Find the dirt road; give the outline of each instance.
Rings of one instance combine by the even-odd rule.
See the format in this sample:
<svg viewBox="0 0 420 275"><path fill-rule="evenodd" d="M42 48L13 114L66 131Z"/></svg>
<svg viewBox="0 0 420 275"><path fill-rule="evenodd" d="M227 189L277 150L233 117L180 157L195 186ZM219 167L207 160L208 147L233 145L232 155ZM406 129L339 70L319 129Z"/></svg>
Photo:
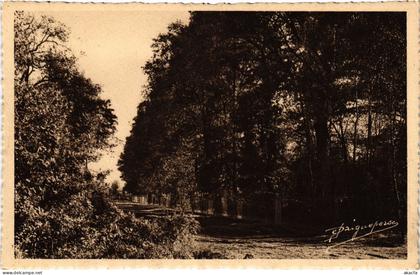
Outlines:
<svg viewBox="0 0 420 275"><path fill-rule="evenodd" d="M201 225L201 230L197 240L200 251L208 251L208 257L221 257L233 259L251 258L262 259L324 259L329 258L333 259L337 258L346 259L402 259L406 257L406 244L402 244L397 234L388 232L373 234L367 237L341 244L333 247L325 241L329 237L325 235L302 236L302 232L298 233L286 225L276 227L264 225L247 221L240 221L232 219L220 217L197 217Z"/></svg>
<svg viewBox="0 0 420 275"><path fill-rule="evenodd" d="M194 216L200 222L201 230L196 238L198 258L217 258L240 259L246 258L263 259L386 259L402 259L406 257L406 244L401 242L401 237L392 231L378 233L356 240L345 243L329 249L330 244L325 242L328 236L320 234L314 234L314 230L306 232L302 228L297 229L290 225L273 226L245 220L241 220L224 217L201 215ZM160 216L168 214L172 210L152 205L143 206L131 204L122 208L134 212L139 216ZM347 240L343 238L340 242Z"/></svg>

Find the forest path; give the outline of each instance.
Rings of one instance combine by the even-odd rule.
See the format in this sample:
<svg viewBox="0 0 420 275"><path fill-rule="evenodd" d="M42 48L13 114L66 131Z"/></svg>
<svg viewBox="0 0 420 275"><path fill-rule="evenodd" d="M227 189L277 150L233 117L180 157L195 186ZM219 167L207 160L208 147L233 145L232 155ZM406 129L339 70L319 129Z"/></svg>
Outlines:
<svg viewBox="0 0 420 275"><path fill-rule="evenodd" d="M325 240L329 237L325 235L313 235L313 228L306 232L300 227L298 231L290 225L274 226L247 220L240 220L227 217L203 215L194 214L200 225L200 230L196 238L197 244L197 250L201 252L201 258L217 258L240 259L246 258L263 259L360 259L402 259L406 257L406 244L402 244L397 241L398 235L387 232L373 234L367 237L340 245L327 250L328 246ZM130 211L139 216L163 216L174 210L156 205L142 205L135 203L116 203L122 208Z"/></svg>
<svg viewBox="0 0 420 275"><path fill-rule="evenodd" d="M376 233L362 239L349 242L328 249L328 244L324 241L329 237L325 235L302 236L302 231L298 234L286 225L276 227L253 222L220 217L204 217L202 216L198 218L201 225L201 230L197 239L199 250L211 252L207 257L220 257L234 259L252 258L259 259L324 259L329 258L333 259L337 258L346 259L400 259L406 257L406 245L398 242L398 236L395 234Z"/></svg>

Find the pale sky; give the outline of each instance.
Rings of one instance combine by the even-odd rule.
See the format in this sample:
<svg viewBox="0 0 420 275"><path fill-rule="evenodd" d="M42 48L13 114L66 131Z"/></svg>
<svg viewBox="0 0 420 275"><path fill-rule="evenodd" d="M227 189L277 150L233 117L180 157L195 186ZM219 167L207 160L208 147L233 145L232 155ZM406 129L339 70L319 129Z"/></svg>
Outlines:
<svg viewBox="0 0 420 275"><path fill-rule="evenodd" d="M75 55L79 58L78 63L80 68L93 82L102 86L103 90L102 98L110 99L118 121L116 137L122 141L111 153L107 153L99 162L90 167L96 171L110 169L112 173L108 176L107 181L117 180L121 181L119 172L117 168L117 162L122 151L126 138L129 134L136 111L137 106L141 100L141 91L146 83L147 79L141 68L152 55L151 45L153 39L160 33L166 32L168 25L178 20L187 23L189 19L188 11L148 11L142 12L132 11L83 11L64 11L62 12L45 12L41 14L50 15L70 28L71 32L68 45Z"/></svg>

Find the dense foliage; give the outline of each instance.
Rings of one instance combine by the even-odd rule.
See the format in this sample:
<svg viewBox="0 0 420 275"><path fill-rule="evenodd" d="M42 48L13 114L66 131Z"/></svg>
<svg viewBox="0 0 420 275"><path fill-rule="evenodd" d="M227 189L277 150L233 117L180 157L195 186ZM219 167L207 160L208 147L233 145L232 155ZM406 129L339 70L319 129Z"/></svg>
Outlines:
<svg viewBox="0 0 420 275"><path fill-rule="evenodd" d="M196 224L188 217L178 216L149 220L137 218L118 209L107 198L107 189L103 184L103 176L89 171L88 163L97 160L99 156L98 151L110 147L110 140L115 130L116 119L109 101L100 98L101 88L83 75L78 69L75 58L65 45L69 32L65 26L48 17L41 17L22 12L16 12L15 17L15 217L15 249L17 257L40 258L151 258L192 257L188 246L196 229Z"/></svg>
<svg viewBox="0 0 420 275"><path fill-rule="evenodd" d="M294 213L301 219L329 220L348 218L397 217L404 225L406 201L406 62L405 15L401 13L362 13L234 12L192 12L189 25L172 24L166 33L157 37L153 45L154 55L144 67L149 79L144 102L139 104L136 118L119 163L120 169L127 184L124 190L137 194L172 194L176 203L187 204L199 193L215 198L226 192L238 198L245 198L263 194L279 195L290 202L302 202Z"/></svg>

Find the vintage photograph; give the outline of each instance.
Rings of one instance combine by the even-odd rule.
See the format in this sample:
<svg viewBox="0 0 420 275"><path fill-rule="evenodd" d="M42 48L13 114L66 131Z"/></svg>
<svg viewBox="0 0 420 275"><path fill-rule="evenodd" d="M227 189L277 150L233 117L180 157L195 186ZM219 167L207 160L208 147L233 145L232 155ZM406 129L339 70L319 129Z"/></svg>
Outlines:
<svg viewBox="0 0 420 275"><path fill-rule="evenodd" d="M13 257L17 259L190 259L281 260L285 259L406 260L408 253L408 220L407 69L407 11L368 11L196 10L187 8L163 10L59 9L14 10L13 15L14 110Z"/></svg>

